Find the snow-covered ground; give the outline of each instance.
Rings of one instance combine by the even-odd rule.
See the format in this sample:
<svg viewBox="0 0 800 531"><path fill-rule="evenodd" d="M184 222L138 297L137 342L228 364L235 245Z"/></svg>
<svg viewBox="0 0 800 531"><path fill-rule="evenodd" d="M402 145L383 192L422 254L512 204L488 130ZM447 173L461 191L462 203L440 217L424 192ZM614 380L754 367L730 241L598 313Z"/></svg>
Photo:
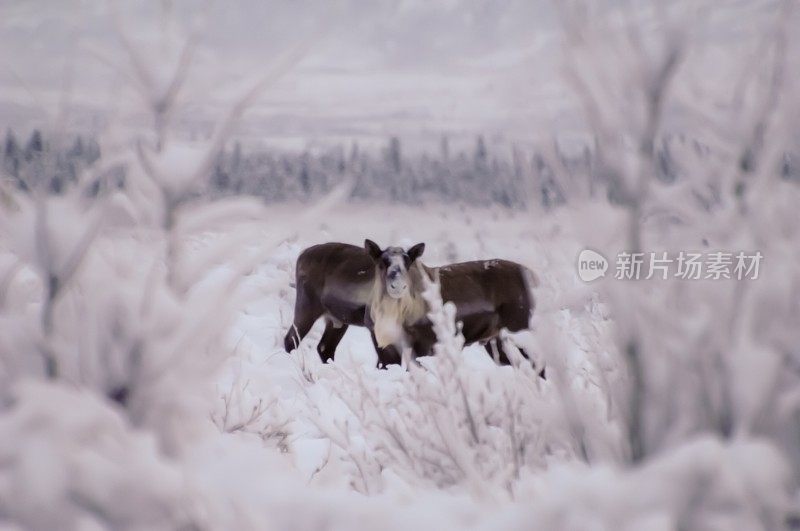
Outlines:
<svg viewBox="0 0 800 531"><path fill-rule="evenodd" d="M768 445L744 441L728 444L706 435L659 457L643 468L628 471L621 465L622 427L609 410L611 402L599 380L616 387L625 386L614 349L612 324L596 294L577 278L575 267L581 241L568 211L552 215L439 206L342 205L282 244L249 277L246 288L250 301L239 314L230 337L233 352L216 383L220 397L214 414L215 424L232 433L220 435L220 443L234 437L267 455L281 454L283 470L307 500L336 498L333 505L302 510L328 522L331 528L508 529L535 527L546 529L598 529L755 528L773 525L782 505L781 478L787 479L782 458ZM500 257L516 260L534 269L541 278L532 337L517 337L547 359L552 370L548 382L538 381L528 369L495 366L480 347L468 347L458 356L455 377L464 387L452 387L446 361L431 359L424 364L434 375L407 372L396 365L383 372L374 368L375 356L366 330L350 327L332 363L323 367L314 349L322 330L319 322L292 357L283 352L282 341L291 319L295 291L290 286L295 258L305 246L324 241L360 242L366 236L384 245L426 242L425 264L436 265L456 261ZM290 230L296 206L280 206L269 210L270 231ZM754 516L739 498L745 490L778 513ZM471 415L478 417L478 435L473 440L467 427ZM556 342L557 350L537 351L537 346ZM283 512L285 500L265 496ZM701 492L708 481L714 485L705 501ZM590 436L588 450L575 443ZM457 466L434 462L453 458ZM750 489L759 484L765 489L756 495ZM360 514L351 522L341 514ZM295 529L307 525L292 519Z"/></svg>
<svg viewBox="0 0 800 531"><path fill-rule="evenodd" d="M10 356L14 352L37 352L29 346L43 302L34 270L20 270L9 287L2 322L7 404L0 418L0 521L10 529L178 529L473 529L772 529L784 524L791 476L785 457L770 441L744 436L725 441L706 431L661 445L642 465L630 467L621 398L629 383L616 348L615 326L600 292L577 279L576 256L584 243L601 244L585 234L587 219L597 240L614 232L614 209L592 204L548 214L434 205L415 207L340 203L307 217L305 205L253 206L249 221L226 224L173 243L180 250L174 271L184 278L199 264L211 264L211 273L184 292L180 280L172 280L177 299L165 291L152 300L140 296L154 288L146 279L160 270L148 258L160 245L146 233L131 237L110 226L98 239L70 294L58 304L52 346L58 346L63 379L51 383L29 379L15 372L37 360ZM460 349L457 340L444 338L439 354L424 361L425 370L378 369L368 336L363 329L349 329L332 364L322 365L315 351L319 324L291 357L280 346L293 314L293 263L303 247L323 241L361 242L366 236L384 245L426 242L425 263L432 265L470 259L507 258L526 264L540 276L533 330L513 338L548 364L548 381L541 381L530 366L498 367L478 347ZM214 297L245 272L236 305L223 305ZM213 341L217 319L224 325L230 309L235 317L219 342ZM121 400L111 384L125 381L130 395ZM137 337L147 346L134 357L128 349ZM62 235L67 250L80 231ZM213 215L185 219L185 229ZM3 244L18 253L23 249L7 239ZM243 267L240 255L259 258Z"/></svg>
<svg viewBox="0 0 800 531"><path fill-rule="evenodd" d="M602 319L593 321L584 311L577 318L568 311L555 312L562 296L583 288L575 272L575 259L579 250L576 242L561 243L552 250L549 240L561 231L549 221L543 227L531 213L437 205L421 208L387 205L352 204L339 207L326 215L324 220L278 246L267 261L250 274L244 288L251 300L239 315L231 335L231 344L235 354L226 364L226 370L218 385L221 392L226 393L230 388L245 387L243 414L247 418L253 405L277 395L281 403L303 401L317 393L325 393L326 381L340 382L339 373L361 374L381 385L390 386L404 378L406 372L397 365L384 372L374 369L376 356L366 328L350 327L338 348L334 363L329 367L322 366L315 349L324 327L319 320L297 352L290 356L283 350L283 338L292 322L294 299L294 265L297 255L306 247L322 242L337 241L360 245L367 236L384 246L399 245L407 248L419 241L427 244L422 261L431 266L461 261L496 258L515 260L537 271L544 281L536 294L541 323L546 321L543 312L563 330L572 329L571 345L572 362L578 366L582 355L581 345L599 338L587 339L584 334L598 335L606 328ZM302 408L293 408L286 443L299 473L307 479L320 472L329 444L304 417L310 414ZM474 344L464 349L464 362L475 371L496 371L483 348ZM272 230L291 232L291 220L297 206L270 207L269 217ZM345 475L338 478L345 484L350 480Z"/></svg>
<svg viewBox="0 0 800 531"><path fill-rule="evenodd" d="M797 224L798 47L792 3L756 2L741 12L698 7L696 2L564 5L558 55L545 64L564 74L571 91L563 100L559 82L525 57L550 48L511 43L467 62L475 67L440 88L449 71L430 66L407 76L388 65L361 79L305 63L306 74L328 83L296 92L302 78L282 77L301 57L302 48L281 58L248 46L259 64L271 57L274 68L240 80L247 69L198 47L191 25L178 28L168 1L145 31L122 13L103 14L103 34L114 35L115 49L91 48L114 73L109 122L98 139L102 158L60 180L64 134L34 135L22 150L8 137L0 182L0 529L383 530L683 530L800 528L800 328L800 231ZM528 361L498 367L477 347L463 349L452 311L431 289L427 301L439 342L421 367L379 369L365 330L349 329L333 363L323 365L315 353L319 324L292 355L283 352L282 339L292 320L294 260L306 246L331 240L359 244L367 237L383 245L426 243L425 264L496 258L515 260L534 270L540 279L531 330L508 339L512 359L518 344L548 368L545 382ZM274 133L310 142L330 135L461 134L487 122L507 137L544 138L552 146L530 160L515 150L515 163L537 174L533 189L524 211L421 202L407 206L348 202L360 168L341 168L343 183L309 204L266 205L253 197L209 195L208 181L236 130L251 131L242 115L250 107L257 122L279 109L332 126L311 135L271 120ZM759 278L639 278L580 281L575 264L583 248L614 258L622 252L758 253L764 260ZM15 48L40 50L29 58L32 71L51 70L33 57L70 55L54 35L48 47L31 48L21 28L63 27L59 16L36 6L9 18ZM590 173L575 173L561 151L556 118L586 135ZM181 116L218 115L213 132L186 146ZM465 15L467 43L483 35L482 16L460 11L456 1L440 14L443 29L452 26L451 9ZM191 57L234 85L212 97L214 82L196 83ZM65 82L51 128L57 133L69 128L69 83ZM480 156L474 186L501 184L497 171ZM431 16L426 3L405 2L408 29ZM80 66L67 64L76 89L97 84ZM510 91L479 73L503 67ZM32 91L12 73L15 100ZM550 185L564 193L557 206L547 200ZM405 111L379 113L389 97ZM259 97L269 88L273 99L259 109ZM514 19L519 32L529 35L527 21ZM533 107L549 118L528 121ZM280 35L305 33L286 25ZM337 61L347 47L328 50ZM124 167L124 184L113 178Z"/></svg>

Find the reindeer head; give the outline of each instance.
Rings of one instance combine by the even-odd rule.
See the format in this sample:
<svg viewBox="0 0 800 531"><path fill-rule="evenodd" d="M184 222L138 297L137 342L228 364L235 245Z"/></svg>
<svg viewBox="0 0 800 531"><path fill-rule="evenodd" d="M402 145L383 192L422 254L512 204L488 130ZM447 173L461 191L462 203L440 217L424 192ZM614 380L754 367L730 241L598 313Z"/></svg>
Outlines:
<svg viewBox="0 0 800 531"><path fill-rule="evenodd" d="M388 295L395 299L401 298L406 292L411 283L410 269L415 260L423 254L425 243L418 243L406 251L400 247L387 247L384 251L374 242L368 239L364 241L365 249L375 263L378 273L378 279Z"/></svg>

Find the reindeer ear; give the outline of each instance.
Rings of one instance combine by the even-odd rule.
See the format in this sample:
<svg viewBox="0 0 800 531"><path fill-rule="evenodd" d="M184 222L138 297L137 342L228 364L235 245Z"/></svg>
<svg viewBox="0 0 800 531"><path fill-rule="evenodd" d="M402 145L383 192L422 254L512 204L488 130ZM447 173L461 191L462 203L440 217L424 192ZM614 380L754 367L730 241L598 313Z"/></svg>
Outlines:
<svg viewBox="0 0 800 531"><path fill-rule="evenodd" d="M381 249L376 243L369 239L365 239L364 246L365 250L371 258L375 261L379 260L382 253Z"/></svg>
<svg viewBox="0 0 800 531"><path fill-rule="evenodd" d="M423 254L425 247L425 243L418 243L412 247L407 251L407 255L408 255L412 263Z"/></svg>

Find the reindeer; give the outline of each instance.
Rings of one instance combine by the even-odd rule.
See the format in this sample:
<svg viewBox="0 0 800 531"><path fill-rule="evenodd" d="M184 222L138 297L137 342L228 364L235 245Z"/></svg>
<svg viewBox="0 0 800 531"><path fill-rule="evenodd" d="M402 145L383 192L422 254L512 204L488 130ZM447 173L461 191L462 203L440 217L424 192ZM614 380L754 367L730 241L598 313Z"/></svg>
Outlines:
<svg viewBox="0 0 800 531"><path fill-rule="evenodd" d="M374 265L375 273L364 324L371 329L377 346L383 350L384 358L393 357L395 362L400 362L400 354L405 347L411 347L414 357L430 355L437 339L427 316L427 306L421 294L423 288L422 275L439 279L442 299L456 305L456 320L461 322L465 344L481 343L495 361L505 365L510 363L499 336L502 328L514 332L527 329L534 302L531 289L539 284L535 274L526 267L510 261L497 259L459 263L433 268L424 265L419 259L425 248L425 243L418 243L406 251L399 247L389 247L383 250L371 240L365 240L365 248ZM542 369L540 376L545 377Z"/></svg>
<svg viewBox="0 0 800 531"><path fill-rule="evenodd" d="M324 363L333 358L338 345L350 325L368 327L378 358L378 367L400 362L402 349L409 345L416 356L429 355L437 339L427 318L427 307L421 296L423 271L432 278L439 275L443 300L455 302L457 310L456 319L463 323L462 332L468 345L479 341L497 362L509 365L509 360L498 337L502 327L514 332L527 328L533 301L529 288L536 285L535 275L524 266L504 260L477 261L432 268L427 267L418 260L426 245L418 244L405 251L399 247L391 247L383 251L372 240L366 240L363 247L334 242L311 246L299 255L296 265L296 298L293 324L283 340L287 354L296 349L318 318L325 316L325 329L316 350Z"/></svg>
<svg viewBox="0 0 800 531"><path fill-rule="evenodd" d="M366 309L373 288L375 268L372 260L363 247L334 242L310 246L300 254L296 263L296 298L293 324L283 340L287 354L295 350L319 317L325 317L325 329L316 349L324 363L333 358L338 345L350 325L365 326ZM372 340L378 354L379 366L389 361L378 346L371 330Z"/></svg>

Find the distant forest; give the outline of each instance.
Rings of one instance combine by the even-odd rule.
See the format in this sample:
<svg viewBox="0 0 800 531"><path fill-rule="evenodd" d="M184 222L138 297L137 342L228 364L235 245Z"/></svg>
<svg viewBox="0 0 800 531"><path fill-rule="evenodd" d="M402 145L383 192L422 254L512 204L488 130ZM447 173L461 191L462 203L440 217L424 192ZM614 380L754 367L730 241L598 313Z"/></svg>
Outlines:
<svg viewBox="0 0 800 531"><path fill-rule="evenodd" d="M562 204L575 190L570 190L570 182L589 183L589 189L580 191L581 195L605 194L613 202L617 196L612 182L606 178L602 164L594 158L590 146L567 155L556 145L540 150L504 150L503 155L492 153L482 136L476 136L473 150L451 153L446 135L432 151L437 154L404 155L400 139L391 136L379 153L362 151L356 143L348 147L340 146L321 151L288 152L268 149L245 151L237 141L221 151L207 182L198 183L197 193L215 196L234 195L252 195L270 202L310 199L324 194L348 177L354 180L353 198L406 203L425 201L452 201L470 204L492 204L515 208L537 203L547 209ZM78 173L86 171L90 178L82 180L88 194L95 195L104 189L125 188L126 168L122 163L100 169L96 163L103 156L99 144L91 137L75 136L56 146L37 129L23 142L9 129L2 147L3 180L20 189L43 188L57 195L77 180ZM683 161L672 152L684 153L687 147L698 157L708 156L708 148L695 141L690 142L678 135L662 140L658 153L658 178L663 182L671 182L680 177ZM783 175L787 178L800 179L800 169L788 153L784 158ZM569 177L558 181L553 176L557 174Z"/></svg>

